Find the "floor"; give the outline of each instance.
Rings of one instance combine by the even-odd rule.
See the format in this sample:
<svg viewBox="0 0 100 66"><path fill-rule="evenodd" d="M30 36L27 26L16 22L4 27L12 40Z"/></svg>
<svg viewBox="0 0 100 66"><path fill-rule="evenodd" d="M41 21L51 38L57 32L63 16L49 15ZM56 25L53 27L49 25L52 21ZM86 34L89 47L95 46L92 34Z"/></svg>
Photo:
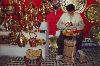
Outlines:
<svg viewBox="0 0 100 66"><path fill-rule="evenodd" d="M61 60L60 61L56 61L56 58L55 60L57 53L57 49L53 48L50 47L49 53L49 57L48 55L45 60L42 60L41 65L42 66L100 66L99 64L100 62L100 47L91 47L93 48L89 47L91 48L86 48L86 47L82 49L86 54L87 55L86 62L84 63L80 63L80 61L76 61L76 63L72 64L70 64L66 63ZM0 66L25 66L24 61L25 60L21 57L13 57L4 56L0 57Z"/></svg>
<svg viewBox="0 0 100 66"><path fill-rule="evenodd" d="M56 54L55 55L56 51L58 50L54 49L50 49L51 52L50 53L49 57L45 60L42 62L42 66L100 66L99 64L100 60L100 51L99 53L100 49L100 48L85 48L81 49L86 53L87 56L86 61L85 63L80 63L80 61L76 61L76 63L72 64L65 63L61 60L62 61L57 61L55 60ZM54 50L55 52L53 52Z"/></svg>

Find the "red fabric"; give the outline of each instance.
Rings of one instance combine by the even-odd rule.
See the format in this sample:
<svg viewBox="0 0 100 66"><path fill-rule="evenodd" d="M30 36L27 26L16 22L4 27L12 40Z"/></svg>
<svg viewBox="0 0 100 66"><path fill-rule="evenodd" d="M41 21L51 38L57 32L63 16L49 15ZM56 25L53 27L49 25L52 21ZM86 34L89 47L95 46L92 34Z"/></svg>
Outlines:
<svg viewBox="0 0 100 66"><path fill-rule="evenodd" d="M40 7L42 2L42 0L32 0L32 4L36 7Z"/></svg>
<svg viewBox="0 0 100 66"><path fill-rule="evenodd" d="M84 37L89 37L90 30L93 25L93 24L88 21L85 15L85 9L83 13L81 13L81 15L85 24L85 27L83 31L84 33ZM92 4L95 3L95 0L87 0L87 3L86 8Z"/></svg>
<svg viewBox="0 0 100 66"><path fill-rule="evenodd" d="M56 24L62 14L63 13L61 9L58 9L56 13L56 16L54 12L52 12L48 14L47 15L46 19L47 17L47 21L49 25L49 34L51 35L55 35L55 33L56 29L57 31ZM83 13L81 13L83 19L85 24L85 29L83 30L84 34L84 37L89 37L89 33L91 28L94 24L89 23L85 16L84 12L85 13L84 11ZM40 7L41 5L41 1L43 0L32 0L33 5L36 7ZM86 0L87 2L86 8L87 7L95 2L95 0ZM3 4L5 7L8 3L8 0L3 0ZM25 4L28 5L30 0L25 0Z"/></svg>
<svg viewBox="0 0 100 66"><path fill-rule="evenodd" d="M49 28L49 34L54 35L57 29L56 26L56 24L58 21L63 12L61 9L59 9L56 11L56 15L55 12L52 12L47 15L47 20Z"/></svg>

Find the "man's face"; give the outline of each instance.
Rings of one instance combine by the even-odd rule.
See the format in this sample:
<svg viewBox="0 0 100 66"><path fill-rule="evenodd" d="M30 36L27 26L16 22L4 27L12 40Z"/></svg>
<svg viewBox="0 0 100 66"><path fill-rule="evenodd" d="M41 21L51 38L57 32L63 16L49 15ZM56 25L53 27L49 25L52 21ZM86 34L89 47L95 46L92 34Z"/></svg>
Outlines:
<svg viewBox="0 0 100 66"><path fill-rule="evenodd" d="M76 11L67 12L71 15L74 15L74 12Z"/></svg>

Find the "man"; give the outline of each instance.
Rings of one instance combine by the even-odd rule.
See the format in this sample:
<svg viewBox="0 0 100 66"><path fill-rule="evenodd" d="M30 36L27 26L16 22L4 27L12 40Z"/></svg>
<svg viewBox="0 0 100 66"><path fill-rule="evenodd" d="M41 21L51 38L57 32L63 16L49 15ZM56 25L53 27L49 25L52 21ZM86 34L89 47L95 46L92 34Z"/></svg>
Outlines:
<svg viewBox="0 0 100 66"><path fill-rule="evenodd" d="M56 60L58 60L62 58L63 54L64 44L64 40L67 39L71 39L74 37L72 36L67 36L63 34L65 32L69 30L71 30L68 32L72 31L76 31L80 33L80 34L75 37L75 38L77 42L76 47L80 54L84 54L83 53L81 50L81 46L83 38L82 35L82 30L83 30L85 25L84 24L82 18L79 13L75 12L75 6L72 4L70 4L66 6L66 8L67 12L63 13L58 22L57 21L57 26L58 30L62 31L61 32L57 40L58 50L58 55L56 56Z"/></svg>

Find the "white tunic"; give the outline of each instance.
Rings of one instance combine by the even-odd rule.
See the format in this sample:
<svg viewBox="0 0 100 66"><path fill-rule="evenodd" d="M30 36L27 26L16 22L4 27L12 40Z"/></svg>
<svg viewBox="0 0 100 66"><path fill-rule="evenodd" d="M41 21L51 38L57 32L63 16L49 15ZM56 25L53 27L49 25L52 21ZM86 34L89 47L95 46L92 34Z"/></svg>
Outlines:
<svg viewBox="0 0 100 66"><path fill-rule="evenodd" d="M76 28L78 30L82 30L84 27L85 26L83 22L82 18L79 13L75 12L74 11L74 15L72 16L67 12L65 13L63 13L56 25L57 25L57 28L63 31L67 30L68 29ZM70 26L66 26L66 23L70 22L69 23L71 22L73 24Z"/></svg>

